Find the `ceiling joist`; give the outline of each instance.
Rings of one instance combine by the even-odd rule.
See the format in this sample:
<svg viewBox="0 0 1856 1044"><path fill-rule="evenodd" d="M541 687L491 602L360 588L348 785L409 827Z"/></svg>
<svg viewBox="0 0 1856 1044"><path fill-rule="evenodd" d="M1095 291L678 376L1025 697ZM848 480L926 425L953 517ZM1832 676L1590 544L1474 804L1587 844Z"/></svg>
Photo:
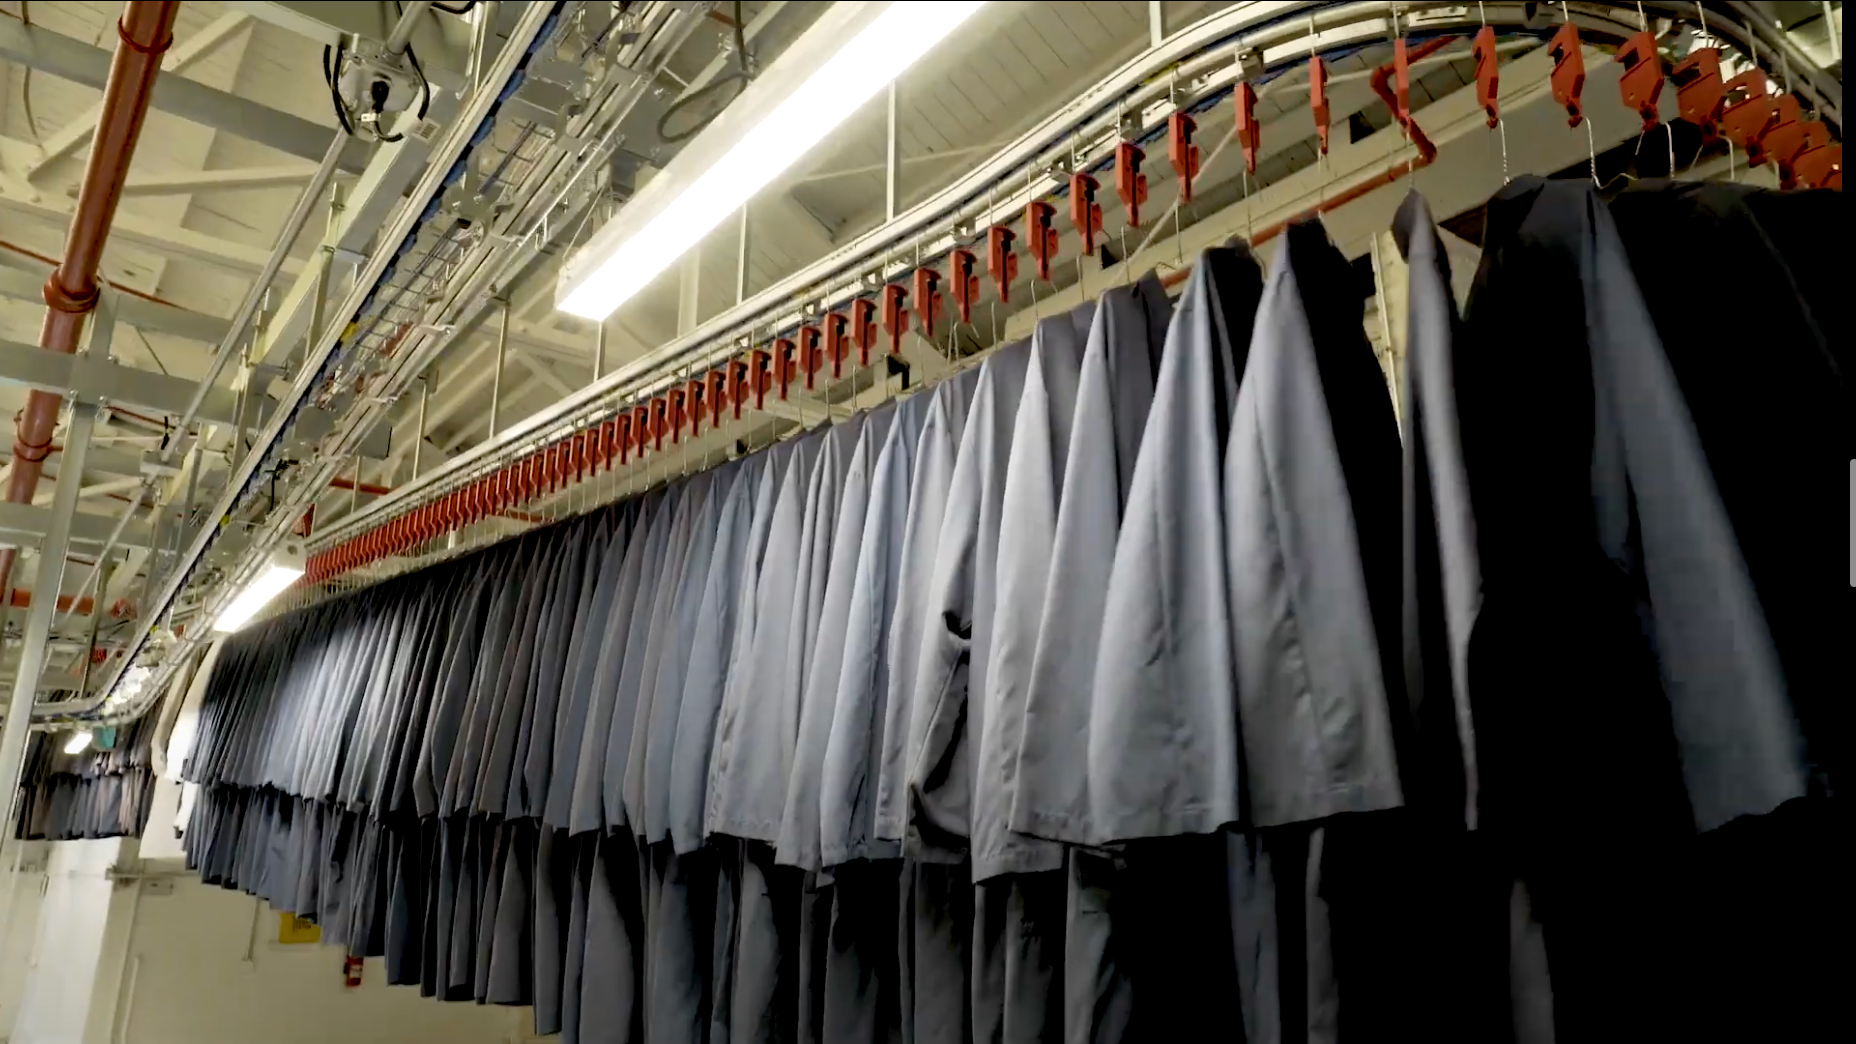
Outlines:
<svg viewBox="0 0 1856 1044"><path fill-rule="evenodd" d="M173 45L163 58L162 69L167 74L182 72L199 60L209 55L250 22L250 16L241 12L228 12L217 18L204 29ZM101 110L100 99L75 116L42 143L42 155L25 170L27 179L37 178L50 166L88 143L95 129Z"/></svg>

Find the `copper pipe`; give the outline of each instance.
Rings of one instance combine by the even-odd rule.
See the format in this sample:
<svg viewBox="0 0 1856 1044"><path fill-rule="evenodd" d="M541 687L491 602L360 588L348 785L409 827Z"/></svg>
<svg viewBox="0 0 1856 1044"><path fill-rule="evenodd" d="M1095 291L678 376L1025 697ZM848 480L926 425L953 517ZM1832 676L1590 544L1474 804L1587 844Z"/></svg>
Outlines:
<svg viewBox="0 0 1856 1044"><path fill-rule="evenodd" d="M55 268L59 263L57 259L8 241L0 240L0 248ZM123 286L115 286L116 291L148 302L184 311L185 307L174 302L150 293Z"/></svg>
<svg viewBox="0 0 1856 1044"><path fill-rule="evenodd" d="M87 596L74 600L72 595L62 593L55 604L59 613L75 613L81 616L87 616L94 612L95 605L93 597ZM8 604L13 608L22 609L30 608L32 601L32 592L15 588L9 592ZM125 599L118 599L110 608L108 615L113 618L134 617L134 610Z"/></svg>
<svg viewBox="0 0 1856 1044"><path fill-rule="evenodd" d="M94 309L98 294L96 277L103 250L147 111L152 86L160 71L162 56L171 44L179 3L129 0L118 23L119 42L113 58L87 163L66 240L65 255L45 283L44 295L48 308L42 325L40 347L68 354L75 352L88 313ZM37 489L63 398L58 394L37 389L30 393L17 425L13 464L4 499L11 503L30 503ZM0 549L0 591L8 591L17 553L13 548Z"/></svg>
<svg viewBox="0 0 1856 1044"><path fill-rule="evenodd" d="M373 496L383 496L393 492L393 488L372 483L362 482L358 484L352 479L337 476L330 479L329 484L331 488L343 490L355 490L361 493Z"/></svg>

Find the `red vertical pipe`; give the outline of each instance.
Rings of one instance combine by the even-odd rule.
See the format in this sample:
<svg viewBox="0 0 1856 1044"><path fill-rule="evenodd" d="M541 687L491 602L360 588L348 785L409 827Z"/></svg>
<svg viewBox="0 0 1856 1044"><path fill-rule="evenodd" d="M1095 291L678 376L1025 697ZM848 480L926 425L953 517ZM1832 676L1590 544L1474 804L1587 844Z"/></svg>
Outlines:
<svg viewBox="0 0 1856 1044"><path fill-rule="evenodd" d="M104 90L98 122L66 240L64 256L46 282L43 293L48 309L42 325L40 346L48 351L74 353L88 313L94 309L98 294L96 275L149 104L150 94L164 54L170 45L179 3L130 0L118 22L118 43ZM31 392L16 424L13 467L4 498L11 503L30 503L37 489L44 459L49 453L62 395L37 389ZM17 550L0 548L0 591L8 591Z"/></svg>

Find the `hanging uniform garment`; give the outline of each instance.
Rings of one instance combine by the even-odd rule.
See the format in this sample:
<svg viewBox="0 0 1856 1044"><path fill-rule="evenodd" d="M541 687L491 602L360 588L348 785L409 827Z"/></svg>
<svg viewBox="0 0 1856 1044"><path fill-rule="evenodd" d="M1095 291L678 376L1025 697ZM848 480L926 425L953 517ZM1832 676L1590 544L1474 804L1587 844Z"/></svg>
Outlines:
<svg viewBox="0 0 1856 1044"><path fill-rule="evenodd" d="M567 817L571 834L608 828L623 815L621 809L607 810L604 798L605 755L615 726L622 720L628 728L635 705L620 709L618 702L628 640L633 626L648 618L648 594L646 571L661 532L661 520L672 504L663 491L644 497L628 537L607 621L588 683L586 725L581 735Z"/></svg>
<svg viewBox="0 0 1856 1044"><path fill-rule="evenodd" d="M1032 344L1026 340L997 350L982 366L951 475L924 620L911 699L908 784L910 793L909 840L916 854L952 861L967 849L976 760L972 750L983 727L978 703L968 693L985 689L995 603L999 517L1015 412L1023 387Z"/></svg>
<svg viewBox="0 0 1856 1044"><path fill-rule="evenodd" d="M1821 262L1823 232L1844 220L1841 192L1769 192L1731 183L1635 186L1612 199L1609 208L1699 439L1778 661L1809 775L1808 797L1703 836L1671 917L1689 930L1667 940L1686 960L1668 962L1670 981L1687 991L1671 998L1697 1015L1689 1032L1741 1038L1766 1032L1808 1038L1835 1024L1833 968L1824 937L1812 928L1817 912L1839 900L1852 871L1831 796L1847 766L1849 668L1836 636L1848 635L1856 618L1856 593L1829 569L1845 539L1840 491L1820 478L1856 458L1856 410L1849 381L1853 362L1838 266ZM1698 256L1707 249L1735 258L1735 293L1761 306L1722 313L1693 306L1692 287L1668 258ZM1728 934L1710 930L1691 914L1722 894L1736 896ZM1735 1002L1702 1015L1707 998L1734 997ZM1693 723L1679 734L1688 764ZM1754 366L1737 346L1759 344Z"/></svg>
<svg viewBox="0 0 1856 1044"><path fill-rule="evenodd" d="M810 536L812 576L825 576L813 636L800 638L800 645L811 648L798 720L798 741L794 742L793 769L787 776L787 799L775 857L784 864L814 871L825 868L820 849L820 817L824 812L822 777L844 662L844 650L857 569L857 556L863 547L863 523L869 506L870 477L896 411L891 406L868 413L852 444L849 430L825 443L826 460L843 458L843 470L826 470L821 460L814 478L817 495L809 513L818 525ZM824 518L835 506L835 519Z"/></svg>
<svg viewBox="0 0 1856 1044"><path fill-rule="evenodd" d="M715 650L695 646L704 594L707 589L724 509L743 472L737 465L730 464L691 479L691 484L707 479L700 511L692 514L688 549L672 596L671 613L666 621L665 648L658 662L648 726L642 745L641 769L637 775L645 821L636 828L650 844L669 840L673 757L683 695L692 659L699 656L706 660L712 658Z"/></svg>
<svg viewBox="0 0 1856 1044"><path fill-rule="evenodd" d="M536 1032L559 1032L563 950L565 943L564 914L570 900L566 845L555 844L555 831L539 821L546 807L554 731L571 656L573 632L591 599L587 575L599 568L609 527L609 518L603 513L567 523L563 528L569 549L556 577L561 587L552 601L535 666L535 696L517 744L517 778L512 784L511 815L522 817L509 865L505 867L504 912L520 918L518 928L527 931L530 975L528 993ZM526 885L528 910L517 914L509 908L523 893L511 884Z"/></svg>
<svg viewBox="0 0 1856 1044"><path fill-rule="evenodd" d="M816 864L816 823L817 777L833 701L817 699L810 724L806 717L807 683L821 654L834 658L827 671L836 678L836 657L841 655L841 633L825 644L819 641L829 607L831 569L840 505L852 456L870 416L862 413L828 429L808 488L800 540L798 582L795 588L785 676L781 680L783 701L792 709L793 747L787 774L789 795L797 777L803 806L796 810L788 803L782 810L782 841L788 836L787 823L794 822L793 836L806 839L788 847L805 850L804 860ZM799 1041L823 1040L825 964L829 937L830 894L816 872L808 868L799 896L799 957L796 980L799 1002L796 1026ZM776 845L776 862L794 862L783 857Z"/></svg>
<svg viewBox="0 0 1856 1044"><path fill-rule="evenodd" d="M1322 225L1292 225L1271 267L1235 408L1224 472L1226 543L1244 790L1252 823L1266 827L1402 805L1395 736L1403 670L1392 671L1400 644L1399 444L1386 386L1354 313L1335 288L1344 284L1346 262L1328 243Z"/></svg>
<svg viewBox="0 0 1856 1044"><path fill-rule="evenodd" d="M1023 735L1026 699L1036 649L1039 618L1053 565L1052 546L1064 464L1069 451L1083 353L1097 309L1094 303L1039 321L1034 332L1023 390L1018 402L1000 496L995 605L977 738L977 763L972 828L974 879L981 882L1004 873L1057 870L1063 861L1060 847L1010 831L1010 806L1016 791L1017 754Z"/></svg>
<svg viewBox="0 0 1856 1044"><path fill-rule="evenodd" d="M875 783L871 833L884 852L900 851L906 818L910 699L928 607L928 593L955 455L979 372L971 368L948 378L932 393L915 443L905 522L898 556L895 606L888 631L881 636L889 666L881 720L872 718L872 743L879 756L865 771ZM905 864L900 872L899 939L899 1001L904 1039L921 1044L962 1041L970 1030L967 982L968 952L971 940L971 888L961 868Z"/></svg>
<svg viewBox="0 0 1856 1044"><path fill-rule="evenodd" d="M444 661L432 697L432 708L421 743L412 782L417 812L422 818L445 814L442 790L466 703L469 684L492 610L499 598L502 587L496 556L485 554L480 573L471 581L461 610L452 617Z"/></svg>
<svg viewBox="0 0 1856 1044"><path fill-rule="evenodd" d="M562 524L563 559L557 570L555 581L559 586L550 599L533 664L532 697L517 740L514 776L506 815L539 818L546 810L554 741L554 724L559 720L562 697L566 689L577 627L586 615L592 596L590 582L602 563L604 547L609 534L609 520L604 512Z"/></svg>
<svg viewBox="0 0 1856 1044"><path fill-rule="evenodd" d="M1804 923L1837 859L1813 857L1817 805L1794 691L1765 602L1784 603L1787 552L1768 551L1775 529L1759 521L1765 510L1787 515L1802 495L1757 476L1760 416L1783 414L1787 429L1848 425L1806 309L1795 289L1745 329L1779 345L1769 371L1753 378L1739 354L1710 351L1733 331L1674 316L1687 300L1647 304L1629 259L1653 256L1647 241L1627 248L1608 209L1585 186L1521 179L1490 203L1484 263L1468 312L1459 375L1461 420L1483 570L1484 598L1471 643L1468 680L1476 719L1484 823L1515 849L1548 945L1556 1030L1569 1039L1639 1036L1656 1020L1694 1037L1748 1034L1774 1010L1734 1003L1748 984L1785 1005L1786 1036L1804 1032L1823 1015L1810 991L1814 968L1735 955L1809 952L1812 943L1775 926ZM1495 315L1513 306L1524 285L1566 304L1503 346L1541 353L1526 381L1493 340ZM1775 238L1752 232L1731 209L1706 224L1752 273ZM1635 236L1664 238L1666 217L1693 204L1641 197L1617 209L1630 214ZM1536 627L1548 618L1587 652L1577 663L1539 658ZM1539 833L1575 827L1606 870L1543 843ZM1813 374L1812 391L1778 395L1767 381L1781 371ZM1735 931L1698 933L1693 910L1732 899L1713 923L1742 926ZM1576 436L1544 440L1525 425L1554 422ZM1537 471L1524 503L1511 466ZM1602 708L1606 728L1592 729L1586 706ZM1625 973L1637 980L1628 999L1616 990ZM1798 660L1806 701L1813 673ZM1771 272L1750 279L1801 286ZM1780 539L1822 533L1806 525Z"/></svg>
<svg viewBox="0 0 1856 1044"><path fill-rule="evenodd" d="M1291 226L1270 269L1237 402L1225 464L1226 540L1242 751L1243 791L1254 833L1247 838L1246 886L1275 890L1270 904L1239 902L1233 923L1276 917L1276 955L1263 954L1264 974L1276 977L1283 1035L1335 1040L1423 1016L1426 981L1406 939L1422 938L1425 922L1407 899L1426 882L1391 858L1402 849L1394 825L1405 819L1358 815L1328 822L1343 813L1384 813L1405 803L1399 764L1414 757L1401 658L1403 544L1396 425L1385 380L1364 337L1360 301L1346 290L1347 264L1317 222ZM1304 890L1299 911L1281 902L1298 885Z"/></svg>
<svg viewBox="0 0 1856 1044"><path fill-rule="evenodd" d="M472 809L484 839L473 985L477 999L492 1003L523 1004L531 981L524 929L531 898L526 878L533 865L533 849L524 850L525 830L506 815L522 720L530 711L535 669L550 602L559 595L559 567L564 556L558 526L525 537L534 547L533 567L527 576L521 626L510 634L500 691L492 696ZM505 908L504 895L513 901Z"/></svg>
<svg viewBox="0 0 1856 1044"><path fill-rule="evenodd" d="M1406 689L1412 704L1417 743L1416 758L1402 773L1418 790L1413 799L1470 827L1476 825L1475 739L1467 676L1468 643L1481 600L1480 564L1476 553L1476 527L1464 464L1455 377L1459 321L1450 293L1449 266L1423 198L1414 191L1401 206L1393 230L1409 268L1407 357L1403 375L1405 508L1404 649Z"/></svg>
<svg viewBox="0 0 1856 1044"><path fill-rule="evenodd" d="M765 553L774 500L790 447L781 446L744 460L723 507L693 645L698 652L692 656L679 713L671 765L668 826L678 855L692 854L703 846L711 754L715 739L717 714L730 684L746 684L745 673L735 674L751 638L756 580ZM735 935L737 928L741 871L739 846L727 839L717 839L709 858L714 870L710 964L710 1040L730 1040Z"/></svg>
<svg viewBox="0 0 1856 1044"><path fill-rule="evenodd" d="M1107 589L1102 637L1090 697L1088 770L1089 834L1096 841L1210 832L1239 818L1234 676L1230 645L1230 596L1226 574L1203 564L1222 560L1225 526L1220 467L1261 284L1255 261L1243 250L1215 249L1202 254L1181 296L1166 342Z"/></svg>
<svg viewBox="0 0 1856 1044"><path fill-rule="evenodd" d="M579 891L583 889L585 915L579 942L579 1040L637 1040L645 1021L642 949L647 945L638 853L622 802L623 758L630 748L652 606L681 490L673 486L646 497L627 555L590 694L589 727L583 739L571 813L572 831L591 830L603 835L586 841L594 847L588 867L576 877L573 904L580 907ZM569 961L576 948L570 938ZM612 753L621 752L615 766Z"/></svg>
<svg viewBox="0 0 1856 1044"><path fill-rule="evenodd" d="M1480 567L1456 399L1457 354L1463 337L1452 296L1451 268L1422 197L1414 192L1401 205L1392 231L1408 265L1406 354L1401 394L1404 428L1404 667L1414 735L1411 754L1400 763L1409 805L1422 815L1406 825L1406 833L1426 849L1420 887L1408 896L1425 910L1424 946L1409 954L1431 980L1458 984L1432 1023L1440 1039L1513 1039L1522 1044L1547 1044L1553 1040L1551 989L1540 932L1532 920L1526 892L1487 833L1468 833L1478 813L1474 726L1467 682L1468 646L1481 599Z"/></svg>
<svg viewBox="0 0 1856 1044"><path fill-rule="evenodd" d="M675 944L685 935L687 906L677 901L688 895L675 868L650 851L644 777L659 675L677 657L678 600L692 546L697 542L695 526L707 502L712 476L704 473L689 481L676 483L677 503L652 586L650 620L645 624L635 684L637 693L628 747L609 746L606 778L607 800L621 800L626 816L624 827L637 842L644 934L641 945L645 1039L686 1039L691 1028L706 1024L706 1011L701 1008L702 977L685 974L690 968Z"/></svg>
<svg viewBox="0 0 1856 1044"><path fill-rule="evenodd" d="M645 840L649 843L654 904L646 913L650 939L651 1000L647 1004L650 1040L703 1041L710 1022L715 861L713 852L675 853L669 834L670 775L681 699L704 590L708 582L723 505L742 471L732 463L714 471L701 511L693 518L689 549L675 595L666 649L659 663L644 759Z"/></svg>
<svg viewBox="0 0 1856 1044"><path fill-rule="evenodd" d="M1242 877L1227 882L1219 827L1238 818L1234 676L1230 651L1229 594L1224 570L1202 567L1222 560L1225 522L1220 465L1261 287L1257 264L1242 248L1215 248L1200 255L1168 328L1102 600L1102 626L1088 699L1085 810L1072 835L1098 841L1151 838L1104 862L1084 858L1072 868L1079 978L1071 1008L1089 1007L1089 1015L1065 1016L1069 1025L1138 1040L1189 1036L1204 1022L1206 999L1236 995L1232 930L1223 919ZM1266 1040L1248 1025L1255 998L1245 993L1241 1005L1251 1040ZM1182 926L1164 937L1151 930L1157 923Z"/></svg>
<svg viewBox="0 0 1856 1044"><path fill-rule="evenodd" d="M888 693L887 653L915 445L933 396L917 394L900 404L881 439L866 435L848 482L845 511L858 499L868 500L864 516L859 522L855 573L848 586L841 667L832 685L834 706L822 764L818 805L821 863L834 869L829 952L827 958L825 1040L893 1041L903 1030L901 979L908 968L900 949L900 846L873 838L875 811L873 777L881 751L882 704ZM851 492L863 483L867 497ZM828 622L821 635L832 633Z"/></svg>
<svg viewBox="0 0 1856 1044"><path fill-rule="evenodd" d="M914 688L922 650L921 635L928 625L929 601L948 491L971 400L979 379L979 369L970 369L950 377L937 388L918 442L899 570L899 590L889 638L890 682L885 708L882 755L878 768L876 837L900 843L906 832L910 760L914 747L911 739Z"/></svg>
<svg viewBox="0 0 1856 1044"><path fill-rule="evenodd" d="M584 734L589 730L593 685L606 639L614 615L624 567L636 533L636 514L629 503L614 511L611 535L599 560L596 574L587 582L591 597L577 621L554 729L553 755L550 761L544 823L558 829L568 829L572 824L572 809Z"/></svg>
<svg viewBox="0 0 1856 1044"><path fill-rule="evenodd" d="M627 750L610 750L609 757L622 766L619 778L620 793L632 833L648 844L652 825L646 798L648 753L654 734L654 710L660 696L671 698L670 690L681 696L683 618L681 600L685 593L684 580L695 555L704 569L714 530L698 534L697 527L708 507L715 476L706 471L678 484L678 506L652 591L651 618L645 638L634 717ZM668 680L660 694L660 680ZM674 707L668 720L674 722Z"/></svg>
<svg viewBox="0 0 1856 1044"><path fill-rule="evenodd" d="M1027 610L1039 619L1015 762L1010 826L1021 834L1087 842L1086 760L1090 687L1095 659L1075 653L1098 647L1107 585L1115 541L1153 390L1154 377L1172 306L1158 280L1150 276L1134 286L1109 289L1098 304L1081 363L1067 453L1057 479L1061 491L1049 543L1051 560L1062 565L1051 570L1039 604ZM1115 857L1075 848L1069 854L1063 964L1064 1039L1079 1042L1120 1040L1126 1032L1131 1001L1126 968L1118 968L1112 927L1118 871Z"/></svg>
<svg viewBox="0 0 1856 1044"><path fill-rule="evenodd" d="M840 428L835 446L828 441L815 482L814 529L808 546L821 550L829 537L829 562L806 677L798 734L776 859L814 872L802 915L801 1038L835 1040L873 1034L877 1025L896 1025L892 973L888 1009L881 1008L884 990L876 986L875 960L893 969L896 917L894 876L885 890L882 875L853 872L840 882L821 874L822 779L844 665L847 634L876 458L887 439L896 411L892 405L870 412L859 429ZM843 471L825 472L826 459L843 460ZM824 525L835 498L836 522Z"/></svg>
<svg viewBox="0 0 1856 1044"><path fill-rule="evenodd" d="M1846 659L1837 652L1837 636L1850 633L1853 590L1821 567L1846 547L1841 494L1821 477L1856 455L1856 398L1850 390L1846 311L1817 256L1823 229L1841 219L1840 194L1826 191L1777 193L1729 183L1645 184L1616 195L1608 207L1691 420L1765 621L1817 790L1834 790L1848 736ZM1689 249L1729 249L1737 264L1733 292L1762 305L1719 317L1693 305L1693 290L1681 266L1666 263ZM1709 794L1691 780L1700 827L1769 803ZM1753 368L1729 346L1750 343L1770 344ZM1710 771L1705 763L1688 769L1694 777Z"/></svg>
<svg viewBox="0 0 1856 1044"><path fill-rule="evenodd" d="M708 832L742 839L734 940L737 956L728 1001L731 1034L737 1042L790 1040L797 1029L800 871L776 866L772 845L777 842L798 708L783 706L784 680L793 629L805 624L793 619L806 495L827 432L817 432L793 443L768 525L767 550L757 581L752 633L748 635L740 685L731 677L718 718L710 765L709 804L705 819Z"/></svg>
<svg viewBox="0 0 1856 1044"><path fill-rule="evenodd" d="M1067 456L1082 356L1096 309L1092 304L1040 321L1035 330L1022 394L1017 407L999 509L995 604L985 684L979 711L972 825L973 872L981 921L975 928L979 973L995 977L1000 992L991 1004L980 992L983 980L976 978L976 1016L996 1019L996 1026L975 1027L1013 1042L1055 1039L1060 1032L1066 883L1060 846L1010 832L1008 824L1027 688L1036 644L1038 616L1051 567L1050 551L1063 458Z"/></svg>
<svg viewBox="0 0 1856 1044"><path fill-rule="evenodd" d="M679 708L671 766L668 799L669 831L679 853L694 852L704 840L703 810L706 805L709 761L714 740L716 716L731 678L741 634L751 627L752 596L766 542L772 503L785 453L779 448L743 460L718 518L715 545L692 640L692 651Z"/></svg>
<svg viewBox="0 0 1856 1044"><path fill-rule="evenodd" d="M1095 659L1077 652L1098 647L1110 569L1115 545L1149 407L1172 305L1156 277L1149 276L1132 287L1107 290L1098 306L1081 366L1067 456L1060 472L1061 490L1049 556L1062 567L1051 570L1039 611L1040 619L1015 769L1011 827L1020 833L1076 843L1088 843L1086 782L1089 693Z"/></svg>
<svg viewBox="0 0 1856 1044"><path fill-rule="evenodd" d="M654 517L650 538L644 552L638 588L632 606L621 655L612 673L616 688L611 723L599 772L607 831L627 830L635 836L643 823L636 803L626 803L624 792L636 733L641 720L640 707L648 708L647 684L653 669L654 638L664 618L665 592L675 586L672 580L678 536L687 536L687 502L692 492L680 483L665 488L663 508Z"/></svg>
<svg viewBox="0 0 1856 1044"><path fill-rule="evenodd" d="M847 616L843 661L823 767L819 804L822 864L831 868L856 859L888 859L900 856L900 846L875 837L876 786L890 686L890 637L901 586L900 578L917 444L937 394L919 393L902 402L875 458L869 478L869 506L861 528L861 542Z"/></svg>
<svg viewBox="0 0 1856 1044"><path fill-rule="evenodd" d="M710 807L707 816L707 832L772 843L777 842L797 721L796 694L787 693L788 659L795 628L803 633L804 621L793 618L795 592L799 589L800 546L807 489L827 431L806 436L794 446L770 523L767 556L758 579L752 647L742 664L747 684L729 690L721 712L711 764Z"/></svg>
<svg viewBox="0 0 1856 1044"><path fill-rule="evenodd" d="M1001 510L1014 423L1032 347L1029 341L1005 347L988 358L982 367L949 484L911 703L910 816L908 842L916 858L952 862L965 854L972 831L973 797L979 763L976 747L985 728L983 701L970 695L986 691L996 599L997 558ZM1017 981L1008 979L1006 956L1010 887L976 893L971 982L973 1034L983 1040L1003 1031L1009 994Z"/></svg>

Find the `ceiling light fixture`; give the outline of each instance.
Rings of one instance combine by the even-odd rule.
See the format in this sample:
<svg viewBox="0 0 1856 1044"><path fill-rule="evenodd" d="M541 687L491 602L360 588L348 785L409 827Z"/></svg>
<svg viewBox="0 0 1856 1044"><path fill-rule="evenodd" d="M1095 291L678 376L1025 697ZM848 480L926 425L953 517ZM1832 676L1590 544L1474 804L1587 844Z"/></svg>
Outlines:
<svg viewBox="0 0 1856 1044"><path fill-rule="evenodd" d="M72 734L63 747L63 752L68 755L75 755L81 753L89 747L93 739L92 733L87 730L81 730Z"/></svg>
<svg viewBox="0 0 1856 1044"><path fill-rule="evenodd" d="M220 614L213 626L214 630L220 632L234 632L240 629L268 603L304 574L304 559L299 549L288 548L272 556L264 567Z"/></svg>
<svg viewBox="0 0 1856 1044"><path fill-rule="evenodd" d="M586 319L603 320L697 243L981 7L984 0L902 0L892 3L836 3L649 183L563 267L557 290L558 308Z"/></svg>

